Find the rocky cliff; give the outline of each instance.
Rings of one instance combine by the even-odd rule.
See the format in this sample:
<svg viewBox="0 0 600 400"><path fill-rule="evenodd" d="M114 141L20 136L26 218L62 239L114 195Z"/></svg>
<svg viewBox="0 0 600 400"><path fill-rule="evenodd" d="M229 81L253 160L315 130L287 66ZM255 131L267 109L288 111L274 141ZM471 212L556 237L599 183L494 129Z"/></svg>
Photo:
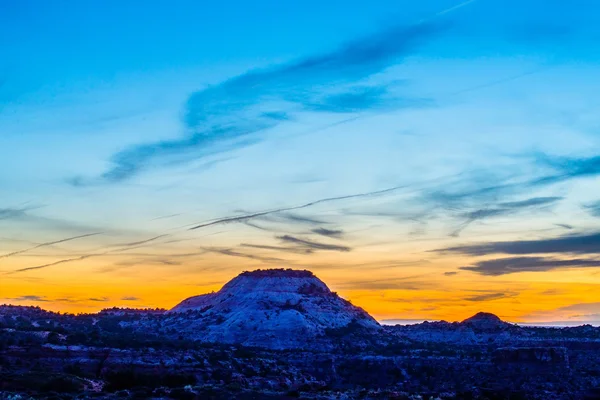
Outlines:
<svg viewBox="0 0 600 400"><path fill-rule="evenodd" d="M183 301L170 311L170 318L176 326L178 318L184 315L187 322L176 329L184 334L198 337L205 341L228 343L237 343L253 346L263 346L273 348L290 348L312 346L319 340L340 332L351 333L355 332L376 333L380 328L379 324L365 311L338 296L310 271L276 269L245 272L228 282L219 292L192 297Z"/></svg>

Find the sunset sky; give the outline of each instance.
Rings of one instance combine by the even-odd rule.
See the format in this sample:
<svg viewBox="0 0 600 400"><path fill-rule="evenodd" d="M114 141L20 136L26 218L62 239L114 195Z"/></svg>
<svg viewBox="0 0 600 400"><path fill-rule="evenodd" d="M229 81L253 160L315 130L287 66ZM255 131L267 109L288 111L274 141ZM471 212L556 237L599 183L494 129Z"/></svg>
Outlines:
<svg viewBox="0 0 600 400"><path fill-rule="evenodd" d="M262 268L310 269L331 288L380 319L461 319L486 310L512 322L600 322L600 2L593 0L274 1L5 1L0 2L0 303L35 305L55 311L90 312L113 306L170 308L186 297L216 290L241 271Z"/></svg>

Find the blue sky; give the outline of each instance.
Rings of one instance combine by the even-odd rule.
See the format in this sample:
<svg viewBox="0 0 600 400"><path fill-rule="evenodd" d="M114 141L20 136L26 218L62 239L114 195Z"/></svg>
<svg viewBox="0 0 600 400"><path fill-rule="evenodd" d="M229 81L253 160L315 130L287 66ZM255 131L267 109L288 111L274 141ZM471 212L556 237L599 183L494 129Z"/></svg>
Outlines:
<svg viewBox="0 0 600 400"><path fill-rule="evenodd" d="M1 287L5 299L23 303L42 301L59 310L99 306L82 293L91 289L110 306L131 298L135 306L168 306L185 293L212 288L244 269L278 265L310 268L341 292L382 318L452 318L485 308L516 320L555 319L598 320L600 275L599 183L600 166L599 65L600 5L593 1L436 1L227 2L74 2L10 1L0 4L0 201ZM411 299L399 307L398 299Z"/></svg>

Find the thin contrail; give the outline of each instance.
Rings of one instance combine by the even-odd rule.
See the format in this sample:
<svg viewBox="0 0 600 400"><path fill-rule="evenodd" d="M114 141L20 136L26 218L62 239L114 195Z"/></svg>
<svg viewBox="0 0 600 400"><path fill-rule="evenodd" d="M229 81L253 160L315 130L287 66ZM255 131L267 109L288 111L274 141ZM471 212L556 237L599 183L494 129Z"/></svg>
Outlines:
<svg viewBox="0 0 600 400"><path fill-rule="evenodd" d="M102 234L102 232L96 232L98 233L93 233L81 235L50 242L41 243L35 246L25 249L17 251L0 256L0 259L9 257L27 252L43 247L50 246L56 244L62 243L87 237L98 235Z"/></svg>
<svg viewBox="0 0 600 400"><path fill-rule="evenodd" d="M408 187L406 185L402 185L377 191L334 197L317 200L300 205L259 212L238 216L227 217L204 223L189 228L189 230L194 230L215 225L230 223L241 222L254 218L271 214L301 209L324 203L343 200L380 195Z"/></svg>
<svg viewBox="0 0 600 400"><path fill-rule="evenodd" d="M435 14L431 16L422 19L417 22L416 24L421 24L425 22L427 22L438 17L452 12L456 10L466 6L478 0L468 0L451 7L438 12Z"/></svg>
<svg viewBox="0 0 600 400"><path fill-rule="evenodd" d="M171 236L168 234L162 234L151 238L140 241L135 242L118 244L112 245L114 247L130 247L139 245L151 242L161 238Z"/></svg>
<svg viewBox="0 0 600 400"><path fill-rule="evenodd" d="M172 218L182 215L181 213L177 213L173 214L156 217L149 220L152 221L153 221L165 219Z"/></svg>
<svg viewBox="0 0 600 400"><path fill-rule="evenodd" d="M95 256L96 255L86 255L75 258L67 259L54 262L38 266L22 268L9 272L5 273L5 275L7 274L11 274L33 270L41 269L52 266L69 262L82 260L88 258Z"/></svg>
<svg viewBox="0 0 600 400"><path fill-rule="evenodd" d="M4 275L11 275L17 273L34 270L42 269L56 265L73 262L95 257L105 256L109 254L119 253L141 247L148 243L163 237L170 236L168 235L160 235L155 237L141 241L133 243L125 244L121 244L122 247L115 249L97 253L86 254L78 257L60 260L58 261L42 265L31 267L27 267L18 269L8 272L4 273Z"/></svg>
<svg viewBox="0 0 600 400"><path fill-rule="evenodd" d="M543 65L543 66L530 70L520 73L509 76L504 77L493 81L488 82L475 86L459 90L448 94L449 96L453 96L490 87L509 82L528 76L533 75L553 67L548 65Z"/></svg>
<svg viewBox="0 0 600 400"><path fill-rule="evenodd" d="M271 214L302 209L314 206L319 204L357 198L376 196L394 192L402 189L406 189L410 187L410 185L400 185L376 191L326 198L312 201L304 204L263 211L236 216L227 217L211 220L197 224L188 224L179 228L184 228L188 226L193 226L187 230L193 230L215 225L242 222L258 217ZM438 178L429 180L426 184L434 184L439 181L444 181L458 175L452 175L449 177ZM418 191L423 189L416 189L413 191Z"/></svg>

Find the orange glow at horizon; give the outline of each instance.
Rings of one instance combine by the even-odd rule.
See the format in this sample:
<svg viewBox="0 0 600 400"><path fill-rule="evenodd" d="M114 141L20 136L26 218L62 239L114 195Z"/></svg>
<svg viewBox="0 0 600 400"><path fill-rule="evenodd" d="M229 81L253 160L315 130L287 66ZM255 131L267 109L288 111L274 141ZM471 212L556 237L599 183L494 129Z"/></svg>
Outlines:
<svg viewBox="0 0 600 400"><path fill-rule="evenodd" d="M464 265L465 261L448 259L424 263L417 259L395 268L384 261L379 262L362 260L367 266L361 267L360 258L356 256L343 259L336 257L339 264L332 268L334 257L325 257L303 268L294 264L293 269L310 269L334 291L364 309L379 320L437 320L460 321L480 311L491 312L508 321L514 322L579 321L578 313L564 308L575 304L600 303L600 277L584 269L555 271L551 274L535 273L523 273L497 277L482 277L469 272L456 270L456 266ZM54 311L76 313L89 313L112 307L151 308L171 308L185 298L218 290L225 283L244 270L281 267L263 265L220 255L210 255L193 265L133 265L117 270L107 269L105 259L90 259L36 271L5 275L0 283L1 302L19 305L31 305ZM227 262L227 267L215 268L198 268L202 265L218 266ZM449 270L459 273L446 275Z"/></svg>

